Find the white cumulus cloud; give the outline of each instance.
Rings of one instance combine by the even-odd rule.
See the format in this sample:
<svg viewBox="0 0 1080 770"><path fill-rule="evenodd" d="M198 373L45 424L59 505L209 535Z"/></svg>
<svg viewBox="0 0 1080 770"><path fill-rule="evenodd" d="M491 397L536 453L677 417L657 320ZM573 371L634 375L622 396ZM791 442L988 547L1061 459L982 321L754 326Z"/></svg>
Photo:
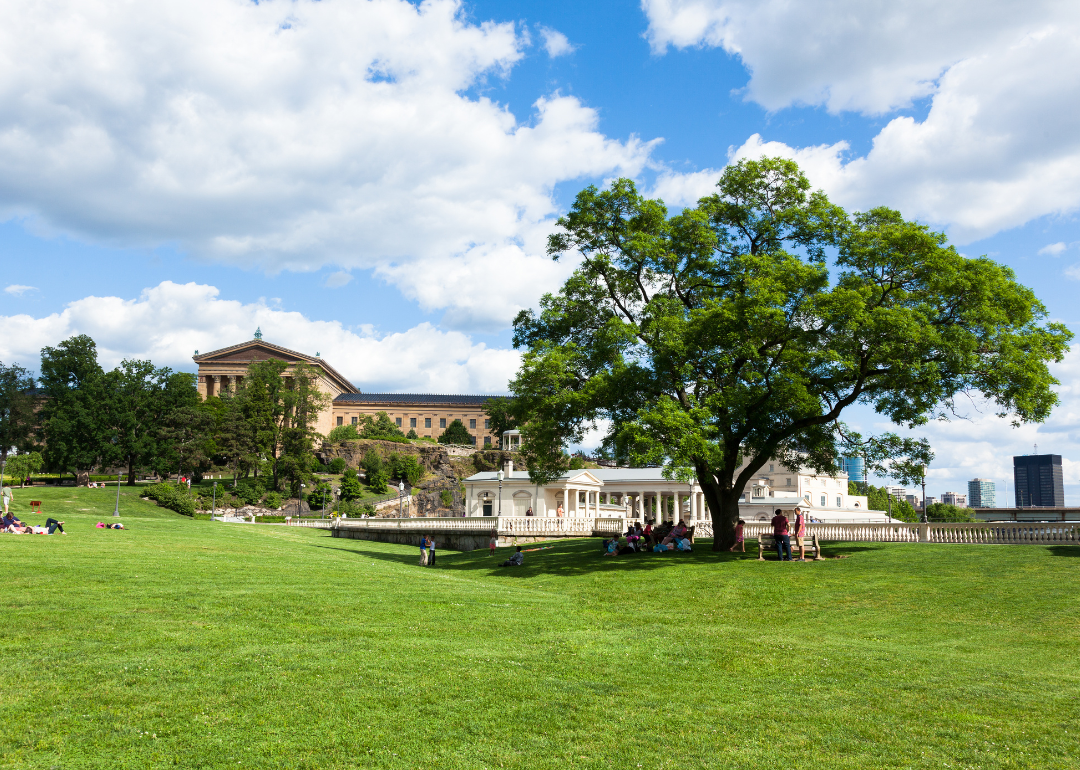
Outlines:
<svg viewBox="0 0 1080 770"><path fill-rule="evenodd" d="M572 53L576 48L570 42L566 35L552 28L541 26L540 31L543 41L544 47L549 56L553 58Z"/></svg>
<svg viewBox="0 0 1080 770"><path fill-rule="evenodd" d="M758 3L722 0L645 0L653 47L701 45L719 46L739 56L751 73L746 95L772 111L796 104L823 105L832 111L853 110L868 114L888 113L926 95L932 99L925 119L896 116L879 132L866 156L850 158L846 141L822 147L790 147L754 136L735 152L737 157L766 153L806 159L811 180L843 204L861 209L885 203L908 215L948 228L953 239L962 244L1043 216L1070 212L1080 207L1080 4L1047 0L1029 3L909 0L889 4L856 0L813 0L795 5L777 0Z"/></svg>
<svg viewBox="0 0 1080 770"><path fill-rule="evenodd" d="M194 371L191 355L250 340L258 327L267 341L309 354L318 353L362 390L445 393L504 393L519 364L519 353L475 343L463 332L439 330L426 322L403 332L381 335L370 328L352 330L335 321L315 321L297 312L280 310L262 302L246 303L220 298L216 287L196 283L178 284L168 281L147 289L136 299L90 296L68 304L63 311L38 318L27 315L0 316L0 359L37 370L42 349L77 334L87 334L97 342L101 364L109 369L125 358L141 358L181 370Z"/></svg>
<svg viewBox="0 0 1080 770"><path fill-rule="evenodd" d="M476 94L488 80L507 77L527 42L512 23L468 23L457 0L268 0L165 0L119 4L105 0L11 0L0 28L0 217L25 217L40 228L121 245L177 244L195 257L266 269L313 270L325 265L365 269L436 260L451 264L471 249L508 250L556 212L552 189L565 180L638 172L649 157L650 143L614 140L597 131L597 113L573 97L554 94L538 99L524 123L501 104ZM456 299L447 293L439 306L451 307Z"/></svg>
<svg viewBox="0 0 1080 770"><path fill-rule="evenodd" d="M1065 251L1067 247L1064 242L1055 242L1057 243L1050 244L1038 250L1038 255L1043 255L1058 256Z"/></svg>
<svg viewBox="0 0 1080 770"><path fill-rule="evenodd" d="M14 296L21 296L30 291L36 291L37 287L27 285L15 284L11 284L4 288L5 292Z"/></svg>

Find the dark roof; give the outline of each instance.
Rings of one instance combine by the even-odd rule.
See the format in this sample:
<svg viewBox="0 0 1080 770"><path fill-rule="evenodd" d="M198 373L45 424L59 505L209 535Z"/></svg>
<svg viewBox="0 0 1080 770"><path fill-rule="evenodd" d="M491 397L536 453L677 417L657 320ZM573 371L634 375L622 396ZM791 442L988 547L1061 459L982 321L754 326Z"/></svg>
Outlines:
<svg viewBox="0 0 1080 770"><path fill-rule="evenodd" d="M334 403L383 404L464 404L481 405L490 399L499 396L485 395L424 394L386 393L382 394L370 393L341 394L334 399Z"/></svg>

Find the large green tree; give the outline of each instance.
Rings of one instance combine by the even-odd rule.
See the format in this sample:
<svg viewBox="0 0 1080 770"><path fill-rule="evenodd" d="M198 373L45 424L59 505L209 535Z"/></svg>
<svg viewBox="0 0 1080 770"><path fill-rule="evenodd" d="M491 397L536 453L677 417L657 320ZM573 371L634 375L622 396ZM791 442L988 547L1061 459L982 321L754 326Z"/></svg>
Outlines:
<svg viewBox="0 0 1080 770"><path fill-rule="evenodd" d="M538 482L562 470L561 444L581 440L585 428L604 418L612 425L607 438L638 463L661 462L669 475L699 482L714 520L714 550L732 545L742 489L770 458L823 472L834 470L844 441L841 415L854 404L868 405L895 423L910 427L950 415L958 393L981 393L1012 421L1044 421L1057 401L1047 363L1062 359L1071 335L1062 324L1047 323L1044 305L1004 267L986 258L964 258L941 235L886 208L850 215L811 187L795 163L780 158L736 162L724 171L716 193L672 217L661 201L644 199L630 180L619 179L608 189L585 188L548 242L552 258L574 252L582 262L558 293L542 298L539 315L524 310L515 321L515 345L526 348L520 372L511 386L518 414L529 418L523 432L530 473Z"/></svg>
<svg viewBox="0 0 1080 770"><path fill-rule="evenodd" d="M78 335L65 340L55 347L42 348L40 382L44 398L39 417L39 431L45 445L43 454L46 466L52 470L75 472L79 486L88 485L90 471L109 450L111 435L106 421L104 405L108 402L108 394L104 386L104 373L98 362L96 344L88 335Z"/></svg>
<svg viewBox="0 0 1080 770"><path fill-rule="evenodd" d="M127 485L134 485L138 468L154 466L155 458L168 451L168 447L162 446L162 426L171 425L175 422L175 413L181 410L194 408L199 401L194 374L175 372L166 367L157 368L149 360L132 360L124 359L120 366L104 375L105 402L101 406L107 427L112 434L105 461L127 467Z"/></svg>
<svg viewBox="0 0 1080 770"><path fill-rule="evenodd" d="M35 381L28 371L16 364L6 366L0 363L0 461L6 461L10 450L27 451L31 442L36 419L34 404L34 393Z"/></svg>

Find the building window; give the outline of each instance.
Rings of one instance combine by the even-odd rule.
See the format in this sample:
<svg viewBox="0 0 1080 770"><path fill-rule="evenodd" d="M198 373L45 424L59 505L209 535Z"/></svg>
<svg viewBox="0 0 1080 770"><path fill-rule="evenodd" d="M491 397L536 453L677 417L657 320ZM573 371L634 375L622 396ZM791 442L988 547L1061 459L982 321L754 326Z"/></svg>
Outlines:
<svg viewBox="0 0 1080 770"><path fill-rule="evenodd" d="M343 424L343 418L342 416L338 416L336 420L336 425L338 426L342 426Z"/></svg>
<svg viewBox="0 0 1080 770"><path fill-rule="evenodd" d="M785 486L791 486L791 478L786 478Z"/></svg>
<svg viewBox="0 0 1080 770"><path fill-rule="evenodd" d="M470 419L469 424L469 428L471 429L475 429L476 427L476 420L474 419Z"/></svg>
<svg viewBox="0 0 1080 770"><path fill-rule="evenodd" d="M358 417L354 415L351 419L351 424L356 425L358 422Z"/></svg>
<svg viewBox="0 0 1080 770"><path fill-rule="evenodd" d="M804 498L808 505L811 501L811 497L809 492L805 493Z"/></svg>
<svg viewBox="0 0 1080 770"><path fill-rule="evenodd" d="M841 496L837 496L836 499L836 504L837 508L842 507L842 500Z"/></svg>
<svg viewBox="0 0 1080 770"><path fill-rule="evenodd" d="M445 429L446 427L446 418L440 418L439 425L439 427Z"/></svg>
<svg viewBox="0 0 1080 770"><path fill-rule="evenodd" d="M774 464L770 464L769 467L769 471L772 472L774 471Z"/></svg>
<svg viewBox="0 0 1080 770"><path fill-rule="evenodd" d="M402 427L402 420L401 416L396 418L396 424L398 428Z"/></svg>
<svg viewBox="0 0 1080 770"><path fill-rule="evenodd" d="M827 504L826 499L826 495L821 495L820 499L821 503L821 507L825 507Z"/></svg>
<svg viewBox="0 0 1080 770"><path fill-rule="evenodd" d="M473 435L470 435L470 439L469 443L473 445L477 444L477 437Z"/></svg>
<svg viewBox="0 0 1080 770"><path fill-rule="evenodd" d="M486 446L490 446L491 444L491 437L489 436L485 436L484 439L484 445Z"/></svg>
<svg viewBox="0 0 1080 770"><path fill-rule="evenodd" d="M485 419L484 424L485 429L490 429L491 427L491 420L489 419Z"/></svg>
<svg viewBox="0 0 1080 770"><path fill-rule="evenodd" d="M413 428L417 427L417 418L410 418L410 427Z"/></svg>
<svg viewBox="0 0 1080 770"><path fill-rule="evenodd" d="M430 418L425 418L425 423L424 427L427 428L431 428L432 426L432 419Z"/></svg>

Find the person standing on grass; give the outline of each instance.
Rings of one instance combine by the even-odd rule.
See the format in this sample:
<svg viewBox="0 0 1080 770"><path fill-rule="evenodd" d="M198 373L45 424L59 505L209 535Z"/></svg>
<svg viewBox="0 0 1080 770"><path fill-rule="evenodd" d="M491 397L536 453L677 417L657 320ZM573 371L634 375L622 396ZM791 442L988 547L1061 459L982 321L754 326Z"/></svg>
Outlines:
<svg viewBox="0 0 1080 770"><path fill-rule="evenodd" d="M489 544L490 555L495 556L496 550L498 543L498 537L497 530L493 529L490 537Z"/></svg>
<svg viewBox="0 0 1080 770"><path fill-rule="evenodd" d="M741 551L745 554L744 527L744 520L739 519L735 530L736 540L729 550L733 552L737 546L741 546Z"/></svg>
<svg viewBox="0 0 1080 770"><path fill-rule="evenodd" d="M9 513L9 506L13 500L13 494L11 489L8 485L3 487L2 495L3 511L5 515Z"/></svg>
<svg viewBox="0 0 1080 770"><path fill-rule="evenodd" d="M795 507L795 522L794 526L796 543L799 549L800 555L799 561L806 561L805 556L805 544L804 540L806 531L806 524L805 517L800 507Z"/></svg>
<svg viewBox="0 0 1080 770"><path fill-rule="evenodd" d="M781 509L776 509L775 514L771 522L778 553L779 561L791 561L791 551L789 531L789 521Z"/></svg>
<svg viewBox="0 0 1080 770"><path fill-rule="evenodd" d="M436 543L433 536L428 536L428 566L435 566L436 548Z"/></svg>
<svg viewBox="0 0 1080 770"><path fill-rule="evenodd" d="M426 566L428 558L427 543L427 537L423 535L420 544L420 553L419 566Z"/></svg>

